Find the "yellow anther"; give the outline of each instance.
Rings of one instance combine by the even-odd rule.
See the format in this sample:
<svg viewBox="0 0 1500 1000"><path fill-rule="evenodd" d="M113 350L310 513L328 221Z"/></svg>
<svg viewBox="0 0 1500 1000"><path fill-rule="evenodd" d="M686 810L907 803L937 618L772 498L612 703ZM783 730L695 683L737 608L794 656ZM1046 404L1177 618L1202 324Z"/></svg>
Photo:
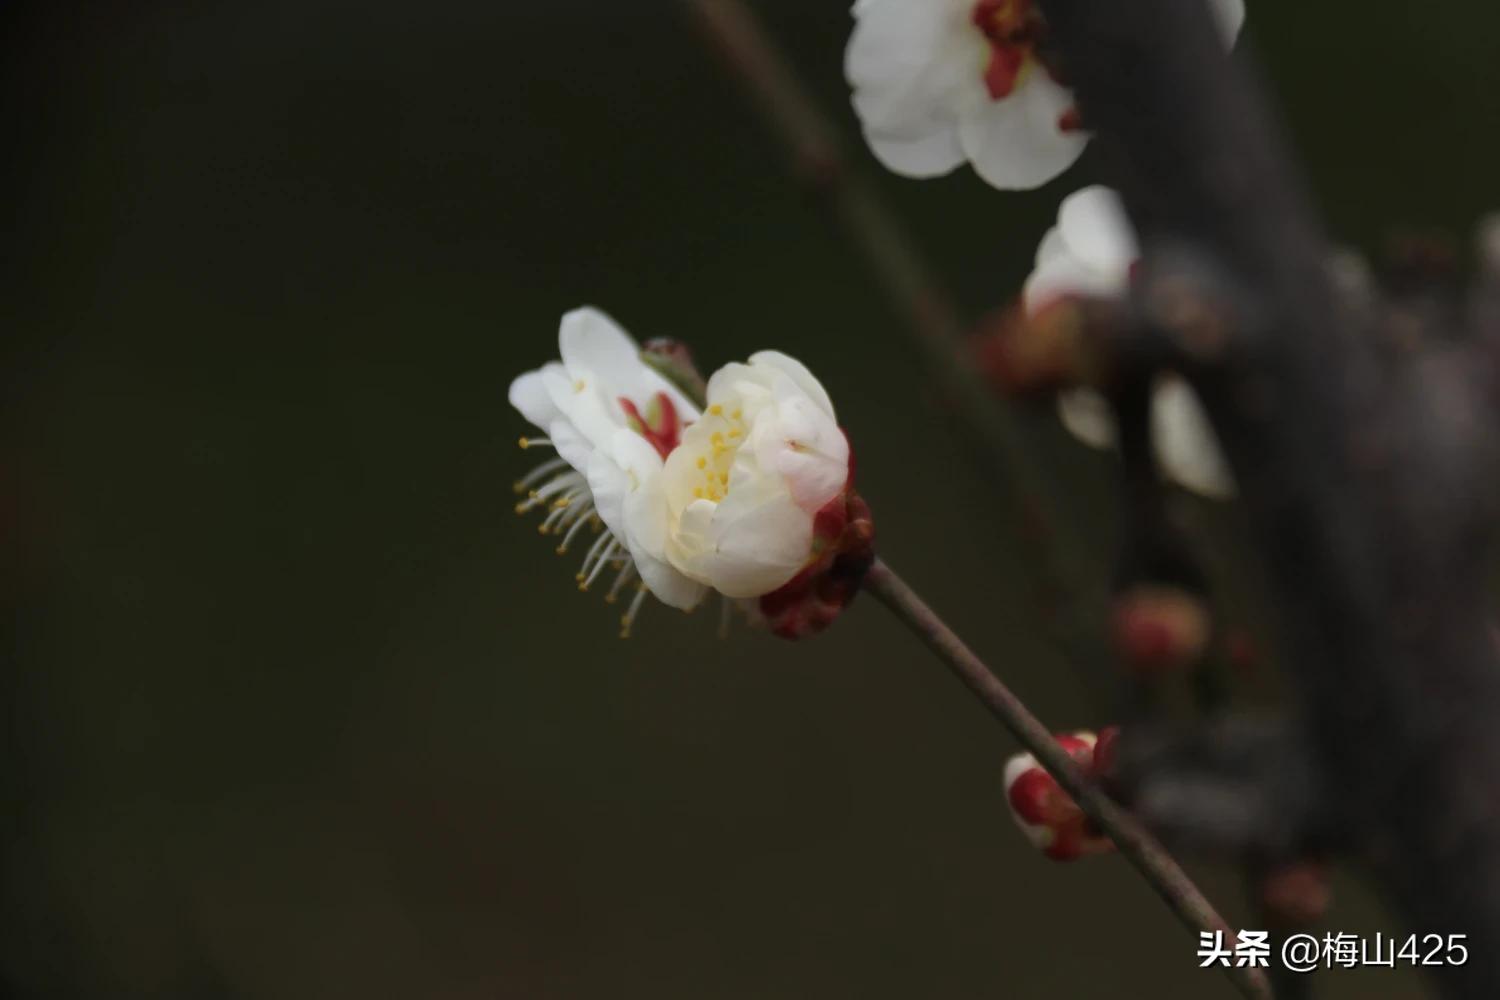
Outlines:
<svg viewBox="0 0 1500 1000"><path fill-rule="evenodd" d="M519 447L523 450L530 448L530 443L526 437L522 436L518 441Z"/></svg>
<svg viewBox="0 0 1500 1000"><path fill-rule="evenodd" d="M617 599L617 595L612 592L606 594L604 600L606 604L614 604Z"/></svg>
<svg viewBox="0 0 1500 1000"><path fill-rule="evenodd" d="M708 409L709 414L717 416L721 415L723 411L722 406L718 404L713 404Z"/></svg>
<svg viewBox="0 0 1500 1000"><path fill-rule="evenodd" d="M706 467L707 461L706 457L700 456L696 461L696 467L699 469L703 469Z"/></svg>
<svg viewBox="0 0 1500 1000"><path fill-rule="evenodd" d="M726 486L730 475L726 472L719 474L719 483Z"/></svg>
<svg viewBox="0 0 1500 1000"><path fill-rule="evenodd" d="M732 419L738 421L742 419L742 410L737 408L737 409L733 411L731 415Z"/></svg>
<svg viewBox="0 0 1500 1000"><path fill-rule="evenodd" d="M564 544L560 544L555 550L558 555L564 555L567 551L567 546Z"/></svg>
<svg viewBox="0 0 1500 1000"><path fill-rule="evenodd" d="M715 432L711 435L710 442L716 447L722 447L724 442L724 435L720 432Z"/></svg>
<svg viewBox="0 0 1500 1000"><path fill-rule="evenodd" d="M739 437L743 432L738 428L732 428L728 433L729 438L733 439Z"/></svg>
<svg viewBox="0 0 1500 1000"><path fill-rule="evenodd" d="M702 499L704 495L704 491L702 487L695 487L693 491L694 497L698 499Z"/></svg>
<svg viewBox="0 0 1500 1000"><path fill-rule="evenodd" d="M580 592L587 592L589 588L588 584L586 579L579 581L578 588Z"/></svg>
<svg viewBox="0 0 1500 1000"><path fill-rule="evenodd" d="M551 506L555 509L562 509L568 507L571 502L571 498L561 498L555 501Z"/></svg>
<svg viewBox="0 0 1500 1000"><path fill-rule="evenodd" d="M524 514L529 508L529 504L525 501L515 504L514 509L516 514Z"/></svg>
<svg viewBox="0 0 1500 1000"><path fill-rule="evenodd" d="M548 527L545 523L538 525L538 530L539 534L545 535L549 533Z"/></svg>
<svg viewBox="0 0 1500 1000"><path fill-rule="evenodd" d="M573 386L575 393L581 393L586 387L586 382L582 378L575 381Z"/></svg>

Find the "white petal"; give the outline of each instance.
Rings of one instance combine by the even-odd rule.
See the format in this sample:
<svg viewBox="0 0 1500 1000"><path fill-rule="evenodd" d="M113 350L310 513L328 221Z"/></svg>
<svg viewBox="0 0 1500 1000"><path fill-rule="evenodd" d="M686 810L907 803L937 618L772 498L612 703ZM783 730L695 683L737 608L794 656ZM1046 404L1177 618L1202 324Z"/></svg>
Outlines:
<svg viewBox="0 0 1500 1000"><path fill-rule="evenodd" d="M544 384L542 371L531 371L518 376L509 386L508 401L525 419L536 427L545 429L550 423L560 415L553 404Z"/></svg>
<svg viewBox="0 0 1500 1000"><path fill-rule="evenodd" d="M594 307L581 307L565 314L560 322L559 343L561 358L569 373L576 378L580 373L591 372L600 375L641 367L638 345L612 318Z"/></svg>
<svg viewBox="0 0 1500 1000"><path fill-rule="evenodd" d="M650 592L663 603L684 611L690 611L699 604L707 592L707 587L679 572L666 562L648 555L635 557L636 569Z"/></svg>
<svg viewBox="0 0 1500 1000"><path fill-rule="evenodd" d="M1102 395L1091 389L1074 389L1059 393L1057 400L1058 415L1065 428L1075 437L1089 446L1102 449L1112 447L1116 444L1117 432L1113 411L1108 402Z"/></svg>
<svg viewBox="0 0 1500 1000"><path fill-rule="evenodd" d="M629 486L624 471L604 452L591 452L585 472L598 515L608 529L619 539L624 539L626 535L624 512L624 500Z"/></svg>
<svg viewBox="0 0 1500 1000"><path fill-rule="evenodd" d="M1093 185L1079 190L1065 198L1060 206L1058 228L1069 251L1088 267L1113 275L1123 284L1133 263L1140 254L1134 232L1119 196L1112 189L1099 185Z"/></svg>
<svg viewBox="0 0 1500 1000"><path fill-rule="evenodd" d="M1048 229L1038 247L1033 261L1034 267L1042 267L1062 256L1069 255L1066 243L1063 239L1060 229L1055 225Z"/></svg>
<svg viewBox="0 0 1500 1000"><path fill-rule="evenodd" d="M1201 402L1189 384L1180 378L1170 377L1157 382L1152 401L1152 433L1157 460L1164 474L1188 490L1213 499L1226 499L1236 495L1235 483Z"/></svg>
<svg viewBox="0 0 1500 1000"><path fill-rule="evenodd" d="M1023 286L1022 295L1023 306L1028 313L1034 313L1052 300L1063 295L1094 296L1112 296L1123 294L1127 272L1108 273L1090 268L1071 253L1054 254L1033 271Z"/></svg>
<svg viewBox="0 0 1500 1000"><path fill-rule="evenodd" d="M986 99L983 82L985 43L968 19L968 5L947 0L914 3L909 0L866 0L855 8L856 24L845 54L845 74L853 89L852 102L873 152L890 170L907 176L928 177L947 173L965 160L954 130L962 113Z"/></svg>
<svg viewBox="0 0 1500 1000"><path fill-rule="evenodd" d="M582 436L566 418L559 418L548 425L548 436L552 441L555 449L560 457L576 470L586 475L591 457L595 450L589 441Z"/></svg>
<svg viewBox="0 0 1500 1000"><path fill-rule="evenodd" d="M1032 189L1056 177L1072 165L1087 145L1088 134L1078 131L1063 132L1058 121L1074 102L1071 93L1051 80L1046 73L1035 67L1019 88L1007 98L991 102L964 115L960 122L960 142L978 174L992 186L1002 189Z"/></svg>
<svg viewBox="0 0 1500 1000"><path fill-rule="evenodd" d="M756 424L742 453L754 453L753 465L737 461L733 475L743 480L748 475L779 477L799 507L811 514L816 512L846 488L849 470L849 449L847 439L834 420L803 395L787 396L790 383L782 383L774 411L768 411ZM735 480L731 485L737 490L743 485Z"/></svg>
<svg viewBox="0 0 1500 1000"><path fill-rule="evenodd" d="M709 583L716 589L730 597L757 597L773 591L791 579L807 561L811 551L812 519L786 494L754 503L735 504L735 491L731 491L715 513L715 546Z"/></svg>
<svg viewBox="0 0 1500 1000"><path fill-rule="evenodd" d="M967 160L959 141L956 125L944 122L937 130L926 136L915 139L892 137L868 127L863 130L866 141L881 164L894 173L911 178L930 178L948 174Z"/></svg>
<svg viewBox="0 0 1500 1000"><path fill-rule="evenodd" d="M1210 0L1210 8L1222 30L1227 44L1232 47L1245 18L1245 7L1244 0Z"/></svg>
<svg viewBox="0 0 1500 1000"><path fill-rule="evenodd" d="M597 380L591 372L564 372L560 366L548 366L542 373L543 383L555 408L593 450L606 450L614 433L623 425L623 418L606 406Z"/></svg>
<svg viewBox="0 0 1500 1000"><path fill-rule="evenodd" d="M798 388L831 418L836 418L834 407L825 389L817 378L799 361L781 352L773 350L764 350L751 355L749 359L751 365L759 365L769 367L787 375Z"/></svg>

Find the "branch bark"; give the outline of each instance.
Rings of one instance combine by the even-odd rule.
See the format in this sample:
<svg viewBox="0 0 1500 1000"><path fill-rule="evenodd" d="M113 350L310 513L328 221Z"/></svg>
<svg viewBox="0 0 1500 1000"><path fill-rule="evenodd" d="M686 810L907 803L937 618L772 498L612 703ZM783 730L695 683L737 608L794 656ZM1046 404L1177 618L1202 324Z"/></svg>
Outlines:
<svg viewBox="0 0 1500 1000"><path fill-rule="evenodd" d="M1490 414L1455 351L1393 359L1381 356L1339 309L1325 267L1329 251L1299 171L1248 63L1227 58L1203 0L1039 0L1110 179L1119 188L1142 241L1147 263L1136 296L1146 304L1171 290L1151 286L1149 259L1164 247L1189 248L1229 273L1256 306L1258 331L1226 353L1222 340L1185 337L1193 378L1230 460L1267 564L1311 755L1304 766L1323 774L1341 834L1393 898L1413 932L1468 933L1473 948L1466 966L1431 970L1450 997L1500 996L1500 786L1500 663L1489 627L1486 580Z"/></svg>

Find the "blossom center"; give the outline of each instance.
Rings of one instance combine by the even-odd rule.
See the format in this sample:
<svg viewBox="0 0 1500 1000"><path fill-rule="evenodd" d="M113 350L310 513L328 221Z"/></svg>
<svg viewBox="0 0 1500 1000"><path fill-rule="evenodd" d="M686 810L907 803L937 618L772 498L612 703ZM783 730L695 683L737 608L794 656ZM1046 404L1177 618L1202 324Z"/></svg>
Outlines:
<svg viewBox="0 0 1500 1000"><path fill-rule="evenodd" d="M630 426L651 444L664 460L679 445L682 431L682 422L672 399L664 392L658 392L649 403L643 416L634 402L624 397L620 397L619 404L625 413Z"/></svg>
<svg viewBox="0 0 1500 1000"><path fill-rule="evenodd" d="M706 441L707 446L694 460L697 479L692 491L693 499L707 499L717 503L723 500L729 489L731 467L736 453L744 442L747 429L742 410L738 408L726 412L723 406L715 404L709 407L702 420L709 432Z"/></svg>
<svg viewBox="0 0 1500 1000"><path fill-rule="evenodd" d="M1010 96L1021 83L1035 61L1036 47L1045 34L1045 24L1031 0L978 0L972 11L971 20L988 42L991 51L984 72L984 81L991 98L996 101Z"/></svg>

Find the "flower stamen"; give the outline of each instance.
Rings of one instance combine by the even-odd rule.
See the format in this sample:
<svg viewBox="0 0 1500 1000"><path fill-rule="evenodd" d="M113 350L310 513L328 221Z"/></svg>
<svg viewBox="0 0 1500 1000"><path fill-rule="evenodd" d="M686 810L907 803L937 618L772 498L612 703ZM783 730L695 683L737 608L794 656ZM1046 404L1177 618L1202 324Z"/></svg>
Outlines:
<svg viewBox="0 0 1500 1000"><path fill-rule="evenodd" d="M625 639L630 636L633 623L644 601L645 597L649 592L645 584L642 582L637 584L637 591L626 612L622 615L620 637Z"/></svg>

